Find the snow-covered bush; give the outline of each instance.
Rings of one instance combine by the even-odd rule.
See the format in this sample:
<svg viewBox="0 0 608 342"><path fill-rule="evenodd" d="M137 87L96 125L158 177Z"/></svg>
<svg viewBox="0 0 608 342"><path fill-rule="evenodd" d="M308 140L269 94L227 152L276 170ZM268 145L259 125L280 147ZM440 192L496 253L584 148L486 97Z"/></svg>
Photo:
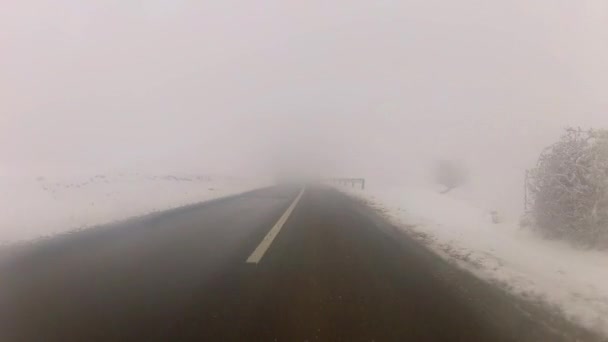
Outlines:
<svg viewBox="0 0 608 342"><path fill-rule="evenodd" d="M573 241L595 246L606 246L608 242L608 131L587 131L569 128L557 143L545 149L541 154L536 167L528 172L527 189L530 204L528 214L536 227L548 236L568 239Z"/></svg>
<svg viewBox="0 0 608 342"><path fill-rule="evenodd" d="M454 161L443 160L438 162L435 171L435 181L439 184L445 186L445 190L441 193L446 193L455 188L465 183L467 179L467 174L465 168L460 164Z"/></svg>

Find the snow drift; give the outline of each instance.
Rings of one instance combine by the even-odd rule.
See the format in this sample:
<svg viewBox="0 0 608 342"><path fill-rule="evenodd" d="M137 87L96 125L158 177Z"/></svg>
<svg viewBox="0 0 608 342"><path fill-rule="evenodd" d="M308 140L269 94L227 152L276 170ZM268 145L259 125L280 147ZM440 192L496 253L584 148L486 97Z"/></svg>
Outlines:
<svg viewBox="0 0 608 342"><path fill-rule="evenodd" d="M10 243L80 229L154 212L248 191L266 184L262 179L256 181L243 179L200 175L146 175L138 173L107 174L53 177L2 176L0 182L0 243Z"/></svg>

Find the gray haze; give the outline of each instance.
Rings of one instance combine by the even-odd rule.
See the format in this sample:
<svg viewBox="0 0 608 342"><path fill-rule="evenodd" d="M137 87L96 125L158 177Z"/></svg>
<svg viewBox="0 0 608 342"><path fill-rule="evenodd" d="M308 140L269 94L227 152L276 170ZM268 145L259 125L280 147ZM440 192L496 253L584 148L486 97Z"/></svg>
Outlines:
<svg viewBox="0 0 608 342"><path fill-rule="evenodd" d="M359 176L395 183L423 177L430 164L438 158L455 158L467 162L478 188L517 198L523 169L533 164L542 147L552 142L566 125L606 127L608 123L606 88L608 81L608 3L603 0L428 1L180 1L176 0L130 1L7 0L0 15L0 111L0 165L3 173L23 172L34 173L111 169L175 170L236 173L268 171L285 159L324 173Z"/></svg>

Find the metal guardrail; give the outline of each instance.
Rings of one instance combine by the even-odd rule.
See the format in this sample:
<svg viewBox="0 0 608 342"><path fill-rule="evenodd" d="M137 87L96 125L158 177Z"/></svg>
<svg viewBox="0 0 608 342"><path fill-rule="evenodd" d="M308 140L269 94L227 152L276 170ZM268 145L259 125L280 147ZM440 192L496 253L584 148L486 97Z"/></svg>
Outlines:
<svg viewBox="0 0 608 342"><path fill-rule="evenodd" d="M336 184L343 185L351 185L351 187L355 187L356 183L357 184L359 185L361 189L365 189L365 179L363 178L331 178L330 177L329 182Z"/></svg>

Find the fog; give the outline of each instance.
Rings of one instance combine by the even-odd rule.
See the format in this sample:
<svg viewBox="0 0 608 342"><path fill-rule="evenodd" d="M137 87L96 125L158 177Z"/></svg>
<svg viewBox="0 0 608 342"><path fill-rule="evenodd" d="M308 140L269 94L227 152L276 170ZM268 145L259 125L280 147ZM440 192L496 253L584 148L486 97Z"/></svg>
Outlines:
<svg viewBox="0 0 608 342"><path fill-rule="evenodd" d="M533 165L541 149L556 139L564 126L604 127L608 125L606 86L608 79L608 3L602 0L430 1L168 1L7 1L0 16L0 111L0 172L38 175L55 172L124 169L245 174L273 172L284 160L322 175L364 176L371 182L398 184L423 180L436 159L446 158L462 160L470 170L474 197L520 204L523 169Z"/></svg>

